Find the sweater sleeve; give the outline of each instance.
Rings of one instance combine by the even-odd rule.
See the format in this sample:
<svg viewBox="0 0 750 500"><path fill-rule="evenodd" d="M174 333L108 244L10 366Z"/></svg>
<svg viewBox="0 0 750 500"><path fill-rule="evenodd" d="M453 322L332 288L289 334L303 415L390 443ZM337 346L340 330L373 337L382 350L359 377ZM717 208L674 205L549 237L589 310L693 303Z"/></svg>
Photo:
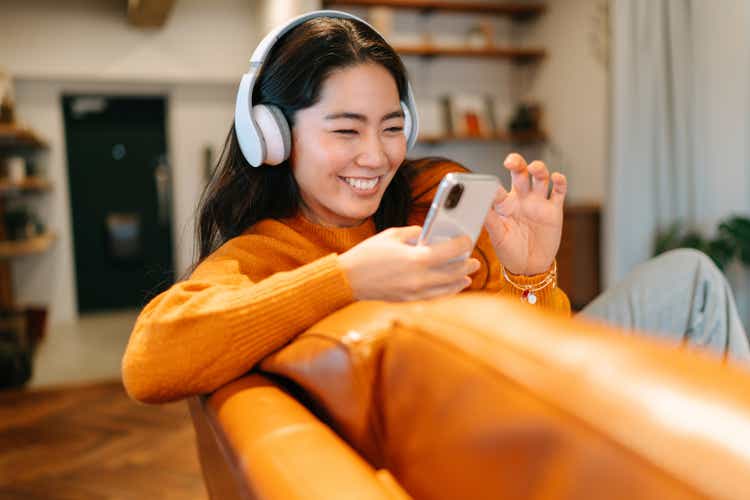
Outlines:
<svg viewBox="0 0 750 500"><path fill-rule="evenodd" d="M177 283L148 303L137 319L122 362L123 383L130 397L145 403L161 403L212 391L245 373L264 357L291 340L296 335L321 319L353 301L352 291L334 253L291 271L278 272L255 283L240 271L239 261L230 259L208 260L200 265L188 280Z"/></svg>

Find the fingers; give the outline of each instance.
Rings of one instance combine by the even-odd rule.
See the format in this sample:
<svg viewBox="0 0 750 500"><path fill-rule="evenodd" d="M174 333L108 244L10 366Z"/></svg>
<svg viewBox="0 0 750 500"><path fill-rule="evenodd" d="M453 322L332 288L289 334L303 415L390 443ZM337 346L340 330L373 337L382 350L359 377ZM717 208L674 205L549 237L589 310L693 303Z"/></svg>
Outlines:
<svg viewBox="0 0 750 500"><path fill-rule="evenodd" d="M442 284L454 281L460 277L470 275L476 272L481 266L479 261L475 258L468 258L465 259L449 262L443 265L432 268L429 272L433 274L434 279L429 285L438 284Z"/></svg>
<svg viewBox="0 0 750 500"><path fill-rule="evenodd" d="M532 192L536 195L545 199L547 198L550 177L549 172L545 164L540 161L535 161L526 167L532 179Z"/></svg>
<svg viewBox="0 0 750 500"><path fill-rule="evenodd" d="M427 266L440 266L451 260L456 259L466 260L462 258L469 255L473 249L473 241L467 236L460 236L448 240L429 245L420 246L415 249L418 253L418 258L422 260Z"/></svg>
<svg viewBox="0 0 750 500"><path fill-rule="evenodd" d="M420 297L421 300L456 294L471 285L471 279L467 277L465 277L450 283L429 288L422 293Z"/></svg>
<svg viewBox="0 0 750 500"><path fill-rule="evenodd" d="M433 268L423 275L424 280L421 287L420 294L421 298L431 297L453 293L457 293L471 284L471 279L468 275L474 274L481 266L479 261L473 258L463 260L449 263L438 268Z"/></svg>
<svg viewBox="0 0 750 500"><path fill-rule="evenodd" d="M552 174L551 179L553 184L552 191L550 195L550 199L556 206L560 207L564 204L564 200L567 192L567 181L564 175L556 172Z"/></svg>
<svg viewBox="0 0 750 500"><path fill-rule="evenodd" d="M512 188L520 195L524 195L528 193L530 189L530 184L526 161L522 156L516 153L511 153L506 158L503 165L511 172Z"/></svg>
<svg viewBox="0 0 750 500"><path fill-rule="evenodd" d="M562 206L567 190L567 182L565 176L557 172L551 175L546 165L540 161L535 161L527 165L525 159L517 153L510 153L503 164L511 173L513 189L509 195L516 193L520 196L531 193L544 199L548 198L550 180L552 181L552 190L549 197L556 205ZM503 203L506 197L499 201L496 194L495 206L499 203Z"/></svg>

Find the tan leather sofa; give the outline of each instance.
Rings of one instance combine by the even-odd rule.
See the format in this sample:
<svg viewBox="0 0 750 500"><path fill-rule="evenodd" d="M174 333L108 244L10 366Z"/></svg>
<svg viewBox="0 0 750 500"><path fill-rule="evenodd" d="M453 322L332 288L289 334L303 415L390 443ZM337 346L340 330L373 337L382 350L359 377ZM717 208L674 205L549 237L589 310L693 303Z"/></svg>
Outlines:
<svg viewBox="0 0 750 500"><path fill-rule="evenodd" d="M726 365L708 354L683 350L584 321L556 316L513 301L482 294L463 294L452 298L410 304L356 303L323 320L263 362L259 370L225 386L211 395L190 400L207 487L213 499L615 499L750 498L750 371Z"/></svg>

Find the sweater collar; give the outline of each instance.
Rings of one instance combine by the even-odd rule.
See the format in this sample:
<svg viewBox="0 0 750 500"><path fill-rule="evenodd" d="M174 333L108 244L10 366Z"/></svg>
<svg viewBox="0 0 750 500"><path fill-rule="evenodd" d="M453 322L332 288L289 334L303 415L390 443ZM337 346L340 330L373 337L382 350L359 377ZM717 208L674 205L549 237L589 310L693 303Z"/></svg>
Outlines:
<svg viewBox="0 0 750 500"><path fill-rule="evenodd" d="M310 221L299 212L293 217L281 220L279 221L297 232L306 236L317 243L338 252L342 252L347 250L366 239L376 234L376 230L373 217L369 217L361 224L357 226L340 228L324 226Z"/></svg>

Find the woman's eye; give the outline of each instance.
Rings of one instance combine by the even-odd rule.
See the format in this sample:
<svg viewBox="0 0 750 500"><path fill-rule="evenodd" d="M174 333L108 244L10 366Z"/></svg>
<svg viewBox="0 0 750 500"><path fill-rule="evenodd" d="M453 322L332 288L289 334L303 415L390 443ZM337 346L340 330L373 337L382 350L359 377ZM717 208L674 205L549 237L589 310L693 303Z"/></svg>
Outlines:
<svg viewBox="0 0 750 500"><path fill-rule="evenodd" d="M391 127L386 129L387 132L401 132L403 131L403 127L398 126L396 127Z"/></svg>
<svg viewBox="0 0 750 500"><path fill-rule="evenodd" d="M352 135L357 134L357 131L353 129L341 129L337 130L334 130L334 133L346 135Z"/></svg>

